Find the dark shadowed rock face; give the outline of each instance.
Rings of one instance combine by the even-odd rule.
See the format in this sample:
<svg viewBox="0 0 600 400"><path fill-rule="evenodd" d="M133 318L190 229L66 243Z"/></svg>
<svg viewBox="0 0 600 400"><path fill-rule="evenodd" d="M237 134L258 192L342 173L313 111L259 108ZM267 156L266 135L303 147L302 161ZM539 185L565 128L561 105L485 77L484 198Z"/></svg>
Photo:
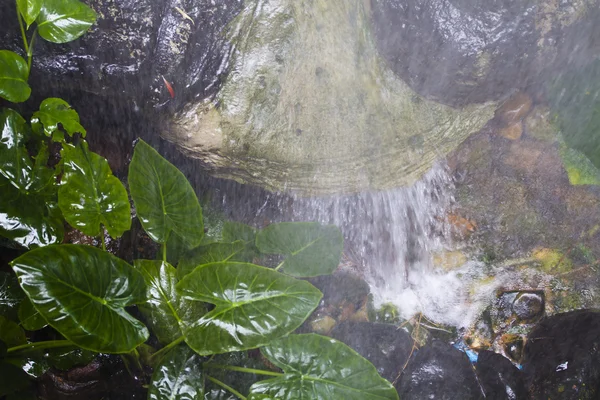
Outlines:
<svg viewBox="0 0 600 400"><path fill-rule="evenodd" d="M480 1L464 0L371 0L373 25L381 54L393 70L415 90L419 93L447 104L459 105L501 98L515 88L525 87L543 77L542 72L575 61L582 55L589 55L598 50L598 45L592 42L599 37L598 29L587 22L593 20L598 5L595 0L554 2L501 0ZM575 29L569 25L580 18ZM578 46L573 46L574 38L579 38Z"/></svg>
<svg viewBox="0 0 600 400"><path fill-rule="evenodd" d="M524 350L523 369L532 399L573 399L590 400L600 398L600 312L585 310L556 315L543 320L529 333Z"/></svg>
<svg viewBox="0 0 600 400"><path fill-rule="evenodd" d="M468 400L483 399L483 394L469 360L464 353L447 344L435 341L420 349L409 363L396 387L402 400L421 400L425 399L446 400Z"/></svg>
<svg viewBox="0 0 600 400"><path fill-rule="evenodd" d="M114 101L129 101L132 107L174 105L181 104L190 99L209 96L219 89L231 48L222 33L223 29L241 9L243 0L198 1L184 0L84 0L98 15L97 22L86 35L76 41L61 45L36 40L31 82L34 87L34 95L45 96L56 95L56 91L66 92L81 91L107 97ZM5 48L20 51L22 44L19 33L14 0L0 3L0 40ZM172 100L163 81L162 76L175 88L176 97ZM184 11L191 19L186 18L175 7Z"/></svg>
<svg viewBox="0 0 600 400"><path fill-rule="evenodd" d="M332 332L332 337L343 342L351 347L364 357L374 364L381 376L391 381L395 380L409 356L413 342L409 335L406 332L391 324L346 322L336 326Z"/></svg>
<svg viewBox="0 0 600 400"><path fill-rule="evenodd" d="M486 400L518 400L526 398L526 392L521 373L508 359L499 354L489 351L483 351L479 352L476 368L476 373L486 396Z"/></svg>

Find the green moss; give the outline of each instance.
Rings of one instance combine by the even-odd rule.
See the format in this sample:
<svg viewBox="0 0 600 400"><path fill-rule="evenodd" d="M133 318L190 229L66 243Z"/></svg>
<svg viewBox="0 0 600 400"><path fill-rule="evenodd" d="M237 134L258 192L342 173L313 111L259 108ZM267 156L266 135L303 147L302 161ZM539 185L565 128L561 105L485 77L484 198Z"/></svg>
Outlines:
<svg viewBox="0 0 600 400"><path fill-rule="evenodd" d="M545 272L554 274L559 273L564 273L570 271L572 268L572 262L569 257L558 251L553 249L543 248L535 249L532 255L540 264L541 269Z"/></svg>

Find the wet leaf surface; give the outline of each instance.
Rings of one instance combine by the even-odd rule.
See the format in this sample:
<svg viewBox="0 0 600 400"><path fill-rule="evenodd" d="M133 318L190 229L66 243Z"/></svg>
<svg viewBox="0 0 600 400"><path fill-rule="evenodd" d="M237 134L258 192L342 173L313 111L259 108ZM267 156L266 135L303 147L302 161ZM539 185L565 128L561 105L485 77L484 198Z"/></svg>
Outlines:
<svg viewBox="0 0 600 400"><path fill-rule="evenodd" d="M153 240L159 243L166 243L172 231L186 242L188 249L199 245L204 235L202 212L199 202L193 189L183 174L174 166L158 154L151 146L140 140L135 147L134 154L129 169L129 188L139 217L144 229Z"/></svg>
<svg viewBox="0 0 600 400"><path fill-rule="evenodd" d="M159 365L155 368L148 394L148 399L153 400L194 400L204 398L204 374L201 368L201 358L196 354L186 345L183 344L176 347L164 356Z"/></svg>
<svg viewBox="0 0 600 400"><path fill-rule="evenodd" d="M186 333L186 341L199 355L208 355L255 348L266 344L274 339L290 333L302 324L317 306L322 296L321 292L306 281L300 281L267 268L245 263L226 262L209 264L195 270L183 278L177 285L178 293L189 299L215 304L215 308L190 327Z"/></svg>
<svg viewBox="0 0 600 400"><path fill-rule="evenodd" d="M1 132L0 141L0 158L2 162L0 165L0 174L4 176L11 184L23 192L28 192L32 179L33 163L29 155L25 146L29 133L29 129L24 119L15 111L11 109L4 109L0 114L0 128Z"/></svg>
<svg viewBox="0 0 600 400"><path fill-rule="evenodd" d="M2 271L0 271L0 315L12 320L16 321L18 316L18 311L19 305L25 296L25 294L19 285L18 280L14 274Z"/></svg>
<svg viewBox="0 0 600 400"><path fill-rule="evenodd" d="M175 268L169 264L161 261L137 260L134 265L142 274L146 282L148 300L144 303L137 306L145 317L152 331L163 345L167 344L183 336L185 327L189 324L198 320L206 313L206 306L201 302L185 299L176 292L175 287L178 282Z"/></svg>
<svg viewBox="0 0 600 400"><path fill-rule="evenodd" d="M252 255L246 251L246 243L242 241L237 241L232 243L213 243L197 247L189 251L180 261L177 268L177 275L181 278L193 271L197 266L217 262L235 261L236 262L245 262L252 261Z"/></svg>
<svg viewBox="0 0 600 400"><path fill-rule="evenodd" d="M27 297L21 303L19 307L18 314L19 319L22 327L29 331L35 331L44 328L47 324L46 320L40 315L31 302Z"/></svg>
<svg viewBox="0 0 600 400"><path fill-rule="evenodd" d="M343 237L338 227L332 225L324 226L317 223L300 223L286 222L271 225L258 233L256 239L256 245L262 253L271 254L282 254L286 256L282 266L284 272L297 277L310 277L328 274L332 273L338 266L343 248Z"/></svg>
<svg viewBox="0 0 600 400"><path fill-rule="evenodd" d="M130 204L125 187L112 173L106 159L95 153L89 151L87 143L83 142L78 146L65 144L61 153L64 164L63 182L58 193L58 203L67 222L85 234L91 236L97 236L101 234L101 225L105 226L110 236L114 238L119 237L131 227L131 221Z"/></svg>
<svg viewBox="0 0 600 400"><path fill-rule="evenodd" d="M17 0L17 5L19 12L25 21L27 27L29 27L36 19L40 11L42 6L43 0Z"/></svg>
<svg viewBox="0 0 600 400"><path fill-rule="evenodd" d="M26 343L27 341L26 337L24 332L18 324L0 315L0 340L5 343L8 348L18 346Z"/></svg>
<svg viewBox="0 0 600 400"><path fill-rule="evenodd" d="M20 280L22 286L34 305L51 326L67 338L82 348L98 352L113 353L125 353L131 351L148 338L148 332L145 326L125 311L125 307L145 300L145 284L142 275L127 263L108 253L93 247L78 245L55 245L33 250L16 259L11 263Z"/></svg>
<svg viewBox="0 0 600 400"><path fill-rule="evenodd" d="M353 350L344 344L333 339L313 334L292 335L278 340L262 348L261 352L274 364L284 371L284 376L257 382L252 386L250 399L259 399L258 395L268 395L281 400L289 400L302 398L320 400L336 399L357 400L380 400L385 399L398 400L398 395L392 384L380 377L373 365Z"/></svg>
<svg viewBox="0 0 600 400"><path fill-rule="evenodd" d="M41 10L36 20L38 27L38 32L41 37L48 41L55 43L65 43L76 39L86 33L87 31L96 20L96 14L92 9L83 3L77 0L44 0Z"/></svg>
<svg viewBox="0 0 600 400"><path fill-rule="evenodd" d="M14 103L18 103L26 101L29 97L31 93L31 88L27 82L29 71L26 61L20 55L8 50L0 50L0 97Z"/></svg>
<svg viewBox="0 0 600 400"><path fill-rule="evenodd" d="M37 130L39 124L43 125L43 130L46 135L50 137L55 131L59 130L59 124L71 137L76 133L81 133L84 138L87 130L81 126L78 113L65 101L59 98L48 98L41 102L39 111L35 112L31 120L32 126Z"/></svg>

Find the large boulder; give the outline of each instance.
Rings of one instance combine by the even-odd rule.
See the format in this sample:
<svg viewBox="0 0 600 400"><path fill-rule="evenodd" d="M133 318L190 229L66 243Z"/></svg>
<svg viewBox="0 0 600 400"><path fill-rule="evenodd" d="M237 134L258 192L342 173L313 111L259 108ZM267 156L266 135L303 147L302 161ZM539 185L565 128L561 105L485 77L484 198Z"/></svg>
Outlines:
<svg viewBox="0 0 600 400"><path fill-rule="evenodd" d="M371 0L373 21L378 47L391 69L415 90L425 96L447 104L460 105L497 99L506 95L507 91L542 82L568 64L587 62L600 52L600 30L597 23L600 13L597 0L533 1L498 0L479 1L475 0Z"/></svg>

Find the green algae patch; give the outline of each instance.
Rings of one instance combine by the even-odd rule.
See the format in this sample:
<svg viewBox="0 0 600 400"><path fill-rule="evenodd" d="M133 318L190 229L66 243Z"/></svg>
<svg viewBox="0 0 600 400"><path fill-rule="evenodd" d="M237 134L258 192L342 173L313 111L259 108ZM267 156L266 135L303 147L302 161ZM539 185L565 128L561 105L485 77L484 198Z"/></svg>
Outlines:
<svg viewBox="0 0 600 400"><path fill-rule="evenodd" d="M586 155L574 149L569 148L563 145L560 150L560 155L569 178L569 182L573 185L600 185L600 171L589 159Z"/></svg>
<svg viewBox="0 0 600 400"><path fill-rule="evenodd" d="M378 55L371 32L369 12L364 3L350 0L329 1L279 0L266 2L247 0L245 8L231 25L227 35L234 49L227 79L214 101L192 103L173 117L164 136L179 145L188 155L202 159L215 175L276 190L288 189L307 194L325 194L389 188L414 183L440 157L455 149L464 139L481 128L493 115L495 104L472 105L461 109L455 109L420 97L392 72Z"/></svg>
<svg viewBox="0 0 600 400"><path fill-rule="evenodd" d="M532 254L533 258L539 262L542 270L547 273L562 273L569 272L572 268L572 264L571 260L567 256L560 252L556 250L547 248L539 248L534 250Z"/></svg>

